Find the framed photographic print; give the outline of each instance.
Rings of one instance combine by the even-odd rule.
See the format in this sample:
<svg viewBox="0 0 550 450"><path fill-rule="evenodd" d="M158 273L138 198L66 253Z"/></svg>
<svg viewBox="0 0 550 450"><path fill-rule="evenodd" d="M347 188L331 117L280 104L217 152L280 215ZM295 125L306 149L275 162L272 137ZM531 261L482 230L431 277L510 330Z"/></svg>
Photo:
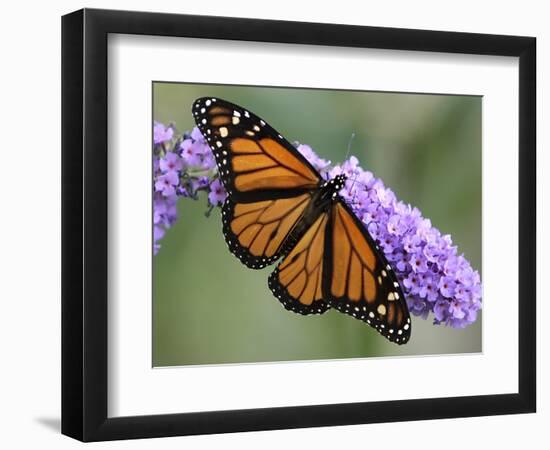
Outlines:
<svg viewBox="0 0 550 450"><path fill-rule="evenodd" d="M89 441L535 412L535 38L523 37L83 9L63 17L63 184L62 433Z"/></svg>

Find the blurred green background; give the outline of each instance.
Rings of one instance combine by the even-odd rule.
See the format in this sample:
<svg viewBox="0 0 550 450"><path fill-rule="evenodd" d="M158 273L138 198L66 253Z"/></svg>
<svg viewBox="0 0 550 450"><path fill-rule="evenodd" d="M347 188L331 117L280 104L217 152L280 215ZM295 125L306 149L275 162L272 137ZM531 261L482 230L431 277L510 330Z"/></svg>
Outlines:
<svg viewBox="0 0 550 450"><path fill-rule="evenodd" d="M322 157L335 163L344 160L350 135L355 134L350 153L357 156L362 167L371 171L393 190L398 198L415 206L444 234L451 234L454 242L475 268L481 272L481 97L302 89L270 88L154 82L153 87L153 119L165 123L174 122L179 132L193 129L194 122L190 112L193 101L201 96L216 96L238 104L262 117L289 140L308 144ZM228 251L221 232L221 222L218 209L208 218L204 217L207 201L205 196L198 201L180 200L178 210L180 219L161 241L162 248L153 261L153 366L164 366L344 358L481 352L481 313L476 323L462 330L432 325L431 317L426 320L413 316L412 336L408 344L400 346L390 343L367 325L346 315L330 310L322 316L305 317L286 311L267 288L267 278L273 267L258 271L246 268Z"/></svg>

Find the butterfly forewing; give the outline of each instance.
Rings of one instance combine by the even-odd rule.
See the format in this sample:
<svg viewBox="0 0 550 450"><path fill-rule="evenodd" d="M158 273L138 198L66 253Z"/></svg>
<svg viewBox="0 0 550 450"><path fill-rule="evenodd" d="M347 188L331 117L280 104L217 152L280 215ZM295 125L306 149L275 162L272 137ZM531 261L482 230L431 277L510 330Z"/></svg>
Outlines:
<svg viewBox="0 0 550 450"><path fill-rule="evenodd" d="M192 110L197 125L206 139L215 157L219 175L229 195L222 209L224 235L230 250L248 267L258 269L273 263L288 251L287 239L290 232L300 220L311 198L311 193L318 185L321 179L318 173L292 145L263 120L241 107L217 98L201 98L195 101Z"/></svg>
<svg viewBox="0 0 550 450"><path fill-rule="evenodd" d="M404 296L394 272L368 233L365 227L357 218L341 198L332 207L328 231L326 235L325 272L331 275L324 278L323 289L329 304L340 311L366 322L389 340L398 344L404 344L409 340L411 327L408 309Z"/></svg>
<svg viewBox="0 0 550 450"><path fill-rule="evenodd" d="M212 98L199 98L193 105L193 115L198 126L213 152L218 166L221 179L229 195L236 201L244 202L295 195L316 188L321 180L320 175L302 155L285 139L263 120L243 108L220 99Z"/></svg>

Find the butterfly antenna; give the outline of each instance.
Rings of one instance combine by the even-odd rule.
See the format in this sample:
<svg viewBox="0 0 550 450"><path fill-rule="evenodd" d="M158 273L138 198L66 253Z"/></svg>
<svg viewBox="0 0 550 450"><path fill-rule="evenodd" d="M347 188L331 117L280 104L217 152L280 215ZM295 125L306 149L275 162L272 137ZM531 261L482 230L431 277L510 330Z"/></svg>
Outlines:
<svg viewBox="0 0 550 450"><path fill-rule="evenodd" d="M353 188L357 178L357 173L355 173L354 176L351 187L350 188L350 192L353 192ZM355 201L356 192L354 192L352 202L353 204Z"/></svg>
<svg viewBox="0 0 550 450"><path fill-rule="evenodd" d="M348 158L351 150L351 146L354 138L355 138L355 134L353 131L348 142L348 145L346 154L344 160L345 162ZM357 175L358 174L355 174L350 191L350 193L353 189ZM353 197L352 202L354 202L355 198L355 192Z"/></svg>
<svg viewBox="0 0 550 450"><path fill-rule="evenodd" d="M348 157L350 153L351 147L354 137L355 139L355 134L353 131L348 142L348 144L347 151L345 156L344 161L347 160Z"/></svg>

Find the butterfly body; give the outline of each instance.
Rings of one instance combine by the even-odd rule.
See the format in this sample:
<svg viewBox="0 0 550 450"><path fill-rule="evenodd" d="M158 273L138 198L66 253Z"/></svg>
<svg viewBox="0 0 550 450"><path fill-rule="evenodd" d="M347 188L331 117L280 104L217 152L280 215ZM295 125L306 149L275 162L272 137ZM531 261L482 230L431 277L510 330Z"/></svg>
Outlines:
<svg viewBox="0 0 550 450"><path fill-rule="evenodd" d="M230 251L249 268L260 269L280 261L268 280L269 288L286 309L305 315L320 314L332 308L367 323L392 342L403 344L409 340L411 326L408 308L396 275L365 227L338 193L346 185L347 177L343 173L327 181L285 138L263 120L237 105L215 98L200 98L195 101L192 110L196 123L213 151L220 177L228 194L222 209L223 232Z"/></svg>
<svg viewBox="0 0 550 450"><path fill-rule="evenodd" d="M302 238L304 234L318 219L320 215L329 211L333 203L337 201L338 193L345 185L347 178L346 174L340 174L333 179L320 184L319 189L313 192L311 199L303 214L302 218L299 220L289 234L288 238L287 249L292 247Z"/></svg>

